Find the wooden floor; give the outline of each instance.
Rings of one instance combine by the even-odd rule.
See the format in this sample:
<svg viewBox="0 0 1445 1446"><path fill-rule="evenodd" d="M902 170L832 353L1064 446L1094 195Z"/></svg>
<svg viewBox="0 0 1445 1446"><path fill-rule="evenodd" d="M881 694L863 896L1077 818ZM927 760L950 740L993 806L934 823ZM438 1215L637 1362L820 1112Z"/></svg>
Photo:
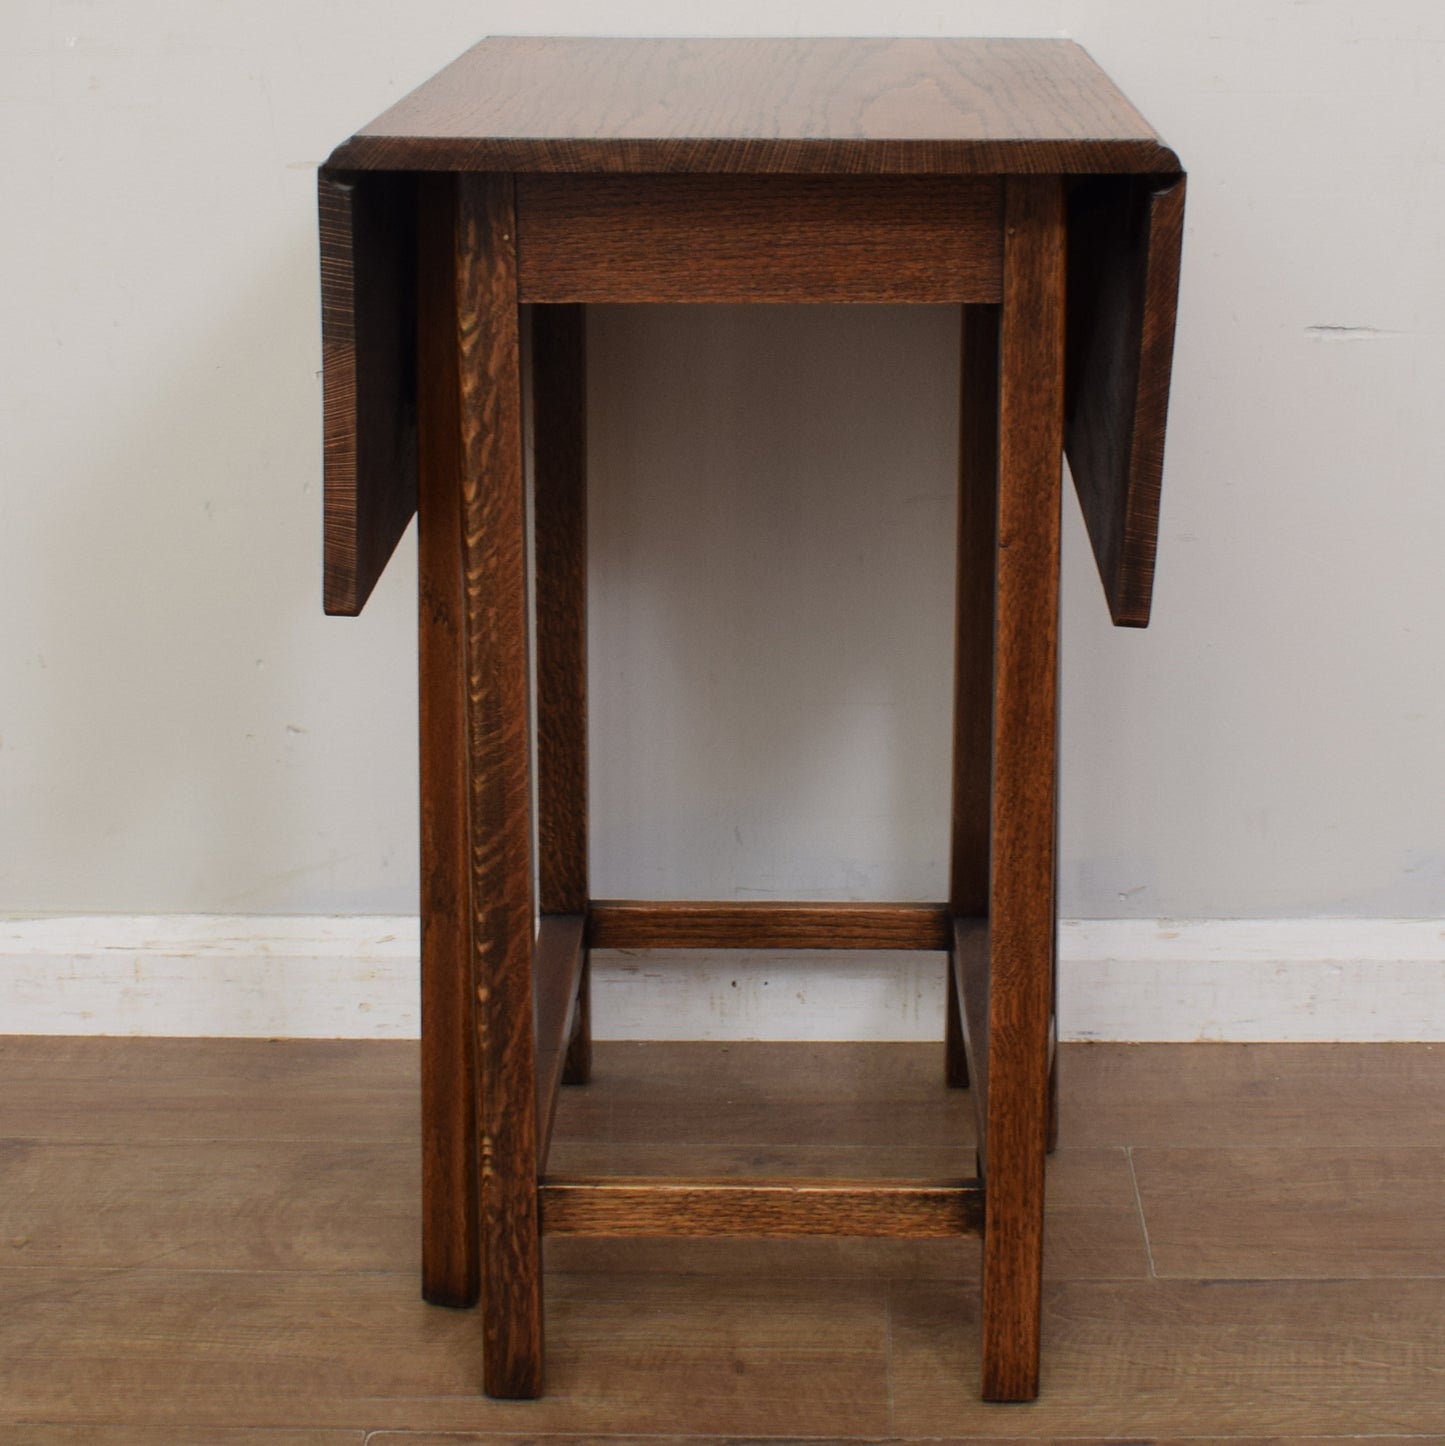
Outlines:
<svg viewBox="0 0 1445 1446"><path fill-rule="evenodd" d="M7 1038L0 1041L0 1441L7 1446L331 1446L690 1440L1314 1439L1445 1440L1445 1046L1071 1046L1063 1052L1063 1146L1051 1162L1043 1394L1033 1406L986 1406L977 1401L977 1242L550 1242L548 1396L535 1404L481 1399L477 1317L423 1305L418 1294L417 1047L399 1043ZM594 1086L565 1095L553 1163L570 1171L970 1173L969 1099L941 1088L941 1049L909 1045L599 1045Z"/></svg>

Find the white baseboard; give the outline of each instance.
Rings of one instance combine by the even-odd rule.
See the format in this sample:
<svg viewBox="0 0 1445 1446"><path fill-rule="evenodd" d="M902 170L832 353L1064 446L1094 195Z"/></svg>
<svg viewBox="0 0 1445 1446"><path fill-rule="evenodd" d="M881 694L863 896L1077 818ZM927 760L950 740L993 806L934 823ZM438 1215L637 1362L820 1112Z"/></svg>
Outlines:
<svg viewBox="0 0 1445 1446"><path fill-rule="evenodd" d="M418 1034L416 917L125 916L16 918L0 921L0 1033L407 1038ZM1309 919L1301 920L1065 921L1060 936L1060 1023L1069 1039L1185 1041L1445 1040L1445 920ZM597 1038L932 1040L941 1030L944 976L942 955L894 953L691 953L600 951L594 957L594 1029Z"/></svg>

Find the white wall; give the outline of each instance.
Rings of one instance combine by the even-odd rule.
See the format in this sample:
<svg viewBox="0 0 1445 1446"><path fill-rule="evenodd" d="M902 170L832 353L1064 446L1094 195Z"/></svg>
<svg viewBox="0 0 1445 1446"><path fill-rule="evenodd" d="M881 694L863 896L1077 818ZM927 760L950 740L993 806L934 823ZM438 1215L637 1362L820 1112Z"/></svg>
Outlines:
<svg viewBox="0 0 1445 1446"><path fill-rule="evenodd" d="M1180 153L1192 175L1155 624L1146 634L1111 630L1076 514L1067 516L1062 911L1079 918L1445 915L1445 440L1445 9L1433 0L981 3L547 3L9 0L0 73L6 212L0 240L0 912L403 914L415 909L413 560L409 540L361 620L320 615L320 436L313 177L328 148L484 32L1066 34L1083 42ZM954 324L944 312L603 312L594 319L597 891L643 895L936 895L943 875Z"/></svg>

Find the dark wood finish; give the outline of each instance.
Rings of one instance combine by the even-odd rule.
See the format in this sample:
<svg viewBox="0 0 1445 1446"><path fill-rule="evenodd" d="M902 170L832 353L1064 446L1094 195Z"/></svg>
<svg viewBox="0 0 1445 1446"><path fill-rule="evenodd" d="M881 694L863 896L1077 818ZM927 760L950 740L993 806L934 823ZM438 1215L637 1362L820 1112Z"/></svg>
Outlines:
<svg viewBox="0 0 1445 1446"><path fill-rule="evenodd" d="M997 301L1001 293L1000 183L996 177L858 177L576 176L534 175L518 177L519 287L524 302L891 302L928 303Z"/></svg>
<svg viewBox="0 0 1445 1446"><path fill-rule="evenodd" d="M950 906L956 916L985 916L988 910L993 766L992 723L994 669L994 585L996 538L999 386L999 307L967 306L962 313L958 517L957 526L953 754L950 869ZM946 1029L946 1078L952 1086L969 1081L961 976L956 959L949 971L948 1017Z"/></svg>
<svg viewBox="0 0 1445 1446"><path fill-rule="evenodd" d="M951 919L946 906L929 904L664 902L597 900L590 909L589 940L592 947L633 949L728 948L765 949L899 949L942 950L951 947Z"/></svg>
<svg viewBox="0 0 1445 1446"><path fill-rule="evenodd" d="M864 195L871 175L927 186L929 177L1059 173L1078 177L1071 196L1068 452L1113 619L1120 625L1144 626L1149 618L1184 199L1178 159L1073 42L1044 40L601 40L496 38L483 42L336 151L321 177L327 413L327 608L358 612L411 515L408 349L386 339L409 336L408 186L410 170L515 170L549 202L537 213L557 221L547 243L567 253L572 290L548 290L551 300L612 293L614 299L960 299L947 281L891 290L890 269L855 252L852 283L803 246L804 270L781 274L767 297L768 269L745 266L772 246L747 245L742 259L714 247L713 292L687 292L672 222L640 228L661 266L614 247L610 275L587 235L558 234L562 217L589 214L570 186L611 197L620 239L641 239L619 196L641 198L667 180L708 189L707 173L793 177L847 174ZM669 217L664 200L653 199L648 211ZM687 237L696 256L699 227Z"/></svg>
<svg viewBox="0 0 1445 1446"><path fill-rule="evenodd" d="M491 1395L532 1396L541 1390L540 1219L559 1233L859 1233L943 1238L983 1226L983 1396L1030 1400L1038 1389L1044 1155L1058 1132L1054 1031L1059 470L1065 440L1114 621L1148 621L1183 202L1178 161L1078 47L1062 41L514 40L486 41L338 150L322 178L327 390L327 607L357 611L407 520L414 354L421 365L424 951L428 1295L465 1302L482 1282L486 1385ZM951 881L947 904L590 903L587 869L585 301L964 301ZM562 1082L589 1072L587 949L624 948L904 948L948 951L947 1078L975 1086L980 1181L538 1179ZM540 934L533 930L526 558L519 313L534 301ZM424 195L419 346L412 345L414 187ZM967 1149L967 1119L958 1114L949 1147ZM887 1101L873 1101L877 1126L895 1129ZM610 1124L632 1116L594 1101Z"/></svg>
<svg viewBox="0 0 1445 1446"><path fill-rule="evenodd" d="M945 1081L949 1088L967 1089L970 1082L964 1020L964 1010L951 950L946 965L945 989L946 993L945 1046Z"/></svg>
<svg viewBox="0 0 1445 1446"><path fill-rule="evenodd" d="M582 306L545 306L531 309L532 344L537 686L539 899L542 913L582 914L588 907L587 624L587 568L585 310Z"/></svg>
<svg viewBox="0 0 1445 1446"><path fill-rule="evenodd" d="M1172 152L1081 48L1069 41L998 39L610 39L493 37L474 47L339 148L329 164L374 169L612 172L1072 174L1173 172L1180 168Z"/></svg>
<svg viewBox="0 0 1445 1446"><path fill-rule="evenodd" d="M415 335L415 179L406 175L323 172L317 176L322 313L324 444L324 607L329 614L356 615L364 605L417 506Z"/></svg>
<svg viewBox="0 0 1445 1446"><path fill-rule="evenodd" d="M426 178L420 194L418 567L421 956L421 1057L423 1296L432 1303L457 1307L475 1305L480 1293L475 1040L472 1022L471 912L467 801L463 571L460 496L462 453L456 335L454 186L444 178Z"/></svg>
<svg viewBox="0 0 1445 1446"><path fill-rule="evenodd" d="M534 954L536 1030L536 1106L538 1137L537 1157L539 1173L544 1170L569 1046L573 1040L576 1008L586 953L584 914L542 916Z"/></svg>
<svg viewBox="0 0 1445 1446"><path fill-rule="evenodd" d="M956 915L981 916L988 910L993 762L992 719L994 675L995 578L997 542L999 377L999 308L972 305L963 309L961 358L960 451L956 594L952 817L949 904Z"/></svg>
<svg viewBox="0 0 1445 1446"><path fill-rule="evenodd" d="M1115 625L1146 627L1150 616L1183 225L1185 178L1177 174L1159 177L1094 177L1075 186L1069 200L1067 415L1065 438L1070 466Z"/></svg>
<svg viewBox="0 0 1445 1446"><path fill-rule="evenodd" d="M539 905L543 914L585 914L588 907L587 615L586 360L585 307L545 306L531 308L535 584L537 685ZM584 951L562 1079L569 1084L585 1084L590 1074L590 980Z"/></svg>
<svg viewBox="0 0 1445 1446"><path fill-rule="evenodd" d="M1054 929L1055 777L1060 456L1062 447L1065 235L1062 183L1056 178L1009 178L1006 189L1005 291L1001 336L994 708L988 1094L983 1309L983 1394L988 1400L1031 1400L1037 1395L1051 973Z"/></svg>
<svg viewBox="0 0 1445 1446"><path fill-rule="evenodd" d="M734 1235L768 1237L827 1235L925 1239L952 1238L979 1233L982 1226L982 1191L977 1181L804 1180L675 1180L599 1178L544 1180L541 1191L543 1231L548 1235L647 1236L701 1236Z"/></svg>
<svg viewBox="0 0 1445 1446"><path fill-rule="evenodd" d="M529 712L528 611L519 326L515 263L515 225L511 179L494 175L456 178L455 266L465 590L466 707L470 769L470 833L479 1145L479 1198L485 1388L494 1397L534 1397L542 1388L542 1312L537 1204L538 1150L533 992L533 894Z"/></svg>
<svg viewBox="0 0 1445 1446"><path fill-rule="evenodd" d="M573 1027L563 1064L562 1083L569 1085L583 1085L590 1082L592 1066L591 997L590 955L584 950L582 965L573 1014Z"/></svg>
<svg viewBox="0 0 1445 1446"><path fill-rule="evenodd" d="M954 924L954 944L950 960L953 987L962 1004L964 1048L969 1071L976 1126L975 1154L980 1172L987 1180L987 1143L989 1080L990 966L991 948L988 921L982 918L959 918Z"/></svg>

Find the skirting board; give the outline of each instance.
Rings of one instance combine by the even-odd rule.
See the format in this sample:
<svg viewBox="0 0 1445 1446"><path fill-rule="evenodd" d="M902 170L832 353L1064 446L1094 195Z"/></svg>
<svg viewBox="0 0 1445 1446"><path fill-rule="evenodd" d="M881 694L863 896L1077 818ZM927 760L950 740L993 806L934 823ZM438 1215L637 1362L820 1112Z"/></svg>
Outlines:
<svg viewBox="0 0 1445 1446"><path fill-rule="evenodd" d="M0 919L0 1033L406 1038L418 1035L416 917L126 916ZM1309 919L1305 920L1065 921L1060 936L1060 1022L1063 1038L1138 1041L1318 1041L1445 1040L1445 920ZM943 955L905 954L598 951L594 956L593 1019L597 1039L931 1040L940 1037L943 1015Z"/></svg>

